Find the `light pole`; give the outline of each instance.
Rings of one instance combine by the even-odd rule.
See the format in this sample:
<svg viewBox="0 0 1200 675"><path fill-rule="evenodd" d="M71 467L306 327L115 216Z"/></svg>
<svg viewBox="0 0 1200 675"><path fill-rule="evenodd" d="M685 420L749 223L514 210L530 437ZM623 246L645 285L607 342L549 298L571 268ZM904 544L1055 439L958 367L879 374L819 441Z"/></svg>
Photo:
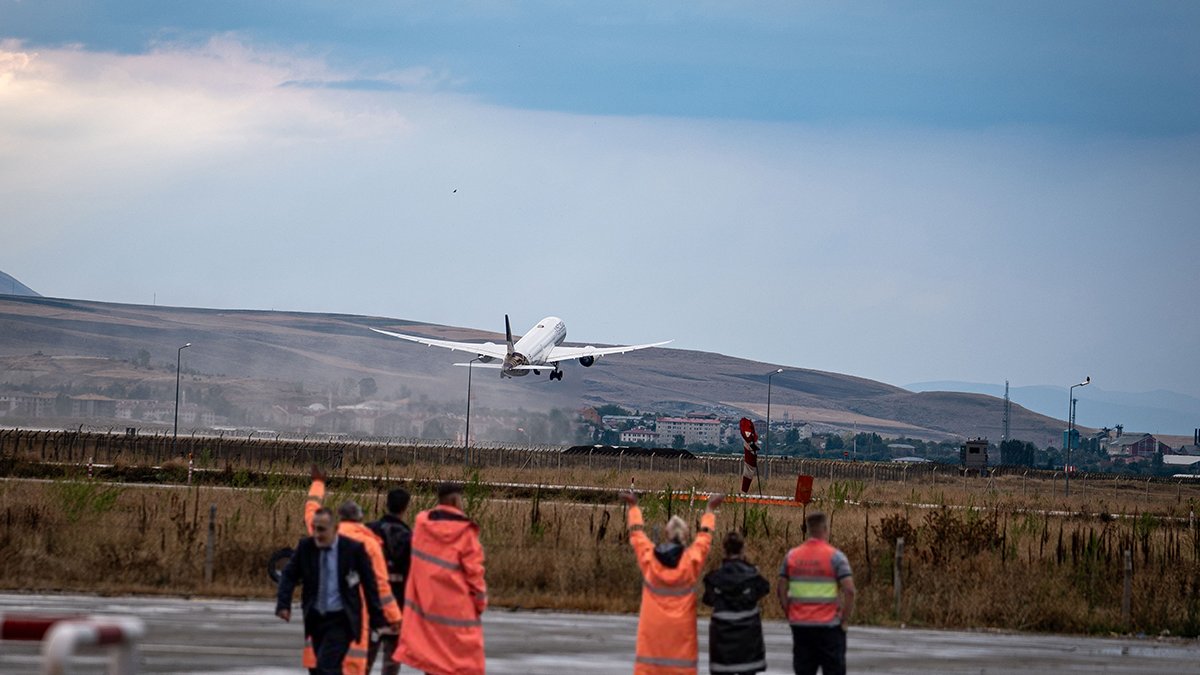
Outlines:
<svg viewBox="0 0 1200 675"><path fill-rule="evenodd" d="M172 455L174 456L176 449L176 444L178 425L178 417L180 390L181 356L183 349L190 347L192 343L189 342L178 348L177 355L177 374L175 398L174 417L174 425L172 445Z"/></svg>
<svg viewBox="0 0 1200 675"><path fill-rule="evenodd" d="M1069 386L1069 401L1068 430L1065 444L1066 448L1065 481L1065 496L1069 498L1071 459L1071 450L1073 445L1075 410L1075 400L1073 396L1073 388L1085 386L1090 383L1090 376L1087 376L1083 382Z"/></svg>
<svg viewBox="0 0 1200 675"><path fill-rule="evenodd" d="M773 375L782 373L785 369L779 368L767 375L768 379L767 419L766 420L766 430L763 447L764 461L768 453L771 427L770 421L771 419L771 387L772 383L771 379ZM769 468L764 464L767 469L769 479Z"/></svg>
<svg viewBox="0 0 1200 675"><path fill-rule="evenodd" d="M468 362L468 384L466 414L466 427L464 439L464 466L470 466L469 443L470 421L471 392L471 388L473 364L482 358L477 356Z"/></svg>

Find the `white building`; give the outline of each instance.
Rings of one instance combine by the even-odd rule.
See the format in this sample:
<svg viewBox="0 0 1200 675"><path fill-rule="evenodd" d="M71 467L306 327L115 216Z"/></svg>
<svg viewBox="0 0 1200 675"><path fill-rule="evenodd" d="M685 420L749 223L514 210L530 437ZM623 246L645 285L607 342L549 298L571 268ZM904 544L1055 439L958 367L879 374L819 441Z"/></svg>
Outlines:
<svg viewBox="0 0 1200 675"><path fill-rule="evenodd" d="M636 427L631 429L620 432L620 443L624 445L654 445L659 440L659 434L653 430L641 427Z"/></svg>
<svg viewBox="0 0 1200 675"><path fill-rule="evenodd" d="M714 418L694 417L682 418L664 417L657 419L656 430L659 439L666 444L672 444L675 436L682 436L686 445L696 443L715 445L720 445L720 421Z"/></svg>

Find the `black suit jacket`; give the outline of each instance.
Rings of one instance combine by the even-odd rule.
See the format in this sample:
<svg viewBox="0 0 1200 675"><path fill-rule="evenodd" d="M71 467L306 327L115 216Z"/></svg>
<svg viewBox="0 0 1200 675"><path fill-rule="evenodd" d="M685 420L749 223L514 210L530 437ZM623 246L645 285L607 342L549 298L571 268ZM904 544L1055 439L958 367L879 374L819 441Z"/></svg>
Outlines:
<svg viewBox="0 0 1200 675"><path fill-rule="evenodd" d="M337 541L338 573L338 586L344 611L350 623L352 635L360 635L362 605L359 591L360 587L366 599L371 628L385 627L386 622L381 609L377 583L366 549L362 544L344 536L339 536ZM282 573L277 592L277 611L291 607L294 588L297 583L302 583L302 610L306 624L315 616L320 588L320 550L311 536L300 540L292 557ZM352 587L349 583L356 574L357 582Z"/></svg>

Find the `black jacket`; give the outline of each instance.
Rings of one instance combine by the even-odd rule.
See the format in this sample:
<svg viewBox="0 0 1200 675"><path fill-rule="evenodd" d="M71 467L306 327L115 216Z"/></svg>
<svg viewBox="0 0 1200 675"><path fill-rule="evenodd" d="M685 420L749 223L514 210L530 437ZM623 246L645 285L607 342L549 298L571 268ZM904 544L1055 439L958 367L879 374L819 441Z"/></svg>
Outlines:
<svg viewBox="0 0 1200 675"><path fill-rule="evenodd" d="M361 618L362 606L359 588L365 593L371 628L385 627L386 621L381 609L376 580L366 549L362 544L344 536L339 536L337 541L338 573L338 583L343 609L350 622L351 635L359 635L361 631ZM306 624L315 615L320 585L320 550L311 536L300 540L290 561L282 572L277 592L277 611L291 607L294 588L298 582L303 585L301 602L303 614Z"/></svg>
<svg viewBox="0 0 1200 675"><path fill-rule="evenodd" d="M411 550L412 530L407 524L390 514L386 514L377 521L369 523L368 526L383 542L382 546L387 563L392 594L403 608L405 585L411 564Z"/></svg>
<svg viewBox="0 0 1200 675"><path fill-rule="evenodd" d="M770 592L769 582L759 574L756 567L741 559L725 559L720 568L704 576L705 591L702 601L714 609L710 625L710 663L721 668L712 672L739 673L756 673L766 669L765 652L759 600Z"/></svg>

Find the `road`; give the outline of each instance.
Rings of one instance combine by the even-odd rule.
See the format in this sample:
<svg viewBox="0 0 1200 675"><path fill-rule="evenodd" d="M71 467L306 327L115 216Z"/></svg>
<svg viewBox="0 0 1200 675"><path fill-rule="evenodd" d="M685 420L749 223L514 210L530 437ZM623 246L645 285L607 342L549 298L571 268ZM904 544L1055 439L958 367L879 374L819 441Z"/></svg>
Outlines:
<svg viewBox="0 0 1200 675"><path fill-rule="evenodd" d="M966 673L979 674L1082 673L1179 674L1200 672L1200 641L1168 640L853 627L850 633L848 661L851 672L894 673ZM301 628L297 623L285 624L273 616L273 605L264 601L192 600L175 598L0 594L0 613L134 615L146 622L148 635L141 645L143 673L300 673ZM637 617L628 616L494 610L484 614L488 672L496 674L631 673ZM0 673L37 673L41 664L37 644L3 641L0 645ZM790 633L785 623L769 621L765 627L770 673L790 673ZM72 672L103 672L103 657L93 654L78 659ZM707 672L707 620L700 619L701 674Z"/></svg>

